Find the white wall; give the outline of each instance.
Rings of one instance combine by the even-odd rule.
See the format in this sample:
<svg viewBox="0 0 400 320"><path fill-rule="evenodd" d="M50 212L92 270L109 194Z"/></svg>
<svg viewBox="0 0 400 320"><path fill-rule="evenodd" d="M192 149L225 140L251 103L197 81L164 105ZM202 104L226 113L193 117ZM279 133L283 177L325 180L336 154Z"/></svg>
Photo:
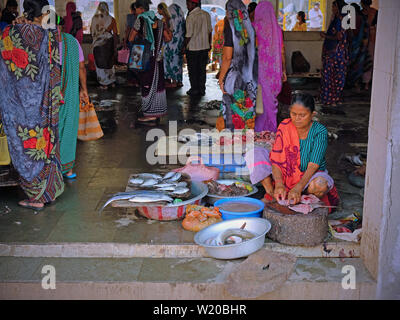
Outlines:
<svg viewBox="0 0 400 320"><path fill-rule="evenodd" d="M361 255L367 268L378 281L377 298L385 298L400 299L400 199L399 195L400 181L400 34L400 0L380 0L376 42L369 131L368 135L369 139L364 204L363 231L361 245Z"/></svg>

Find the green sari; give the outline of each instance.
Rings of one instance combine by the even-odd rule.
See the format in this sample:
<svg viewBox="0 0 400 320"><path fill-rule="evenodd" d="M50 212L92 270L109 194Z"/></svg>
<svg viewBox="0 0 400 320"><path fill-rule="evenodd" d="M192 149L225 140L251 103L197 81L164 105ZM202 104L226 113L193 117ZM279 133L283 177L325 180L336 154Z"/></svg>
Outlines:
<svg viewBox="0 0 400 320"><path fill-rule="evenodd" d="M62 91L64 94L64 104L60 107L59 116L60 155L63 175L73 168L75 163L76 149L79 121L79 106L80 102L79 95L79 48L76 40L71 34L62 33Z"/></svg>

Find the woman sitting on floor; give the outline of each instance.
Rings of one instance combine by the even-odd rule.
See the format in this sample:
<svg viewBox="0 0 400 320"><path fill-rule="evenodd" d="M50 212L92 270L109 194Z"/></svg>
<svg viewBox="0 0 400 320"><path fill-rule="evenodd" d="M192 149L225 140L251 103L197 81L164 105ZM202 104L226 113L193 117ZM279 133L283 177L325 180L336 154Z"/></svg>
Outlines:
<svg viewBox="0 0 400 320"><path fill-rule="evenodd" d="M245 157L247 165L250 171L250 179L253 184L261 182L266 191L265 199L269 200L276 199L277 201L287 199L294 205L300 202L302 193L312 194L318 197L327 205L336 206L339 200L333 179L327 174L325 157L328 141L328 133L326 128L318 122L311 120L315 114L314 98L310 95L305 93L294 93L290 110L290 118L283 120L278 127L275 143L270 153L267 149L256 147L253 152L249 151Z"/></svg>

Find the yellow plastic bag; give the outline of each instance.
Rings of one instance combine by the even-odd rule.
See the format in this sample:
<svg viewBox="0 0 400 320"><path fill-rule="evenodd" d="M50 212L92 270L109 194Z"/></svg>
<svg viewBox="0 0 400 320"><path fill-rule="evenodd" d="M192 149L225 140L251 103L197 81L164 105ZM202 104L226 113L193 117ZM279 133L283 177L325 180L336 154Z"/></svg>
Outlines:
<svg viewBox="0 0 400 320"><path fill-rule="evenodd" d="M8 165L11 163L11 159L9 153L7 139L2 127L2 125L0 122L0 165Z"/></svg>

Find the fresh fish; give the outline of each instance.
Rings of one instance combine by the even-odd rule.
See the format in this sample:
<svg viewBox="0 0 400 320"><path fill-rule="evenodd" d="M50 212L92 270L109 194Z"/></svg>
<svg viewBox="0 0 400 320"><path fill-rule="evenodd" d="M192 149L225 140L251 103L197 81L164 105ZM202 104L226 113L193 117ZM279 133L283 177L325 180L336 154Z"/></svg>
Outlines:
<svg viewBox="0 0 400 320"><path fill-rule="evenodd" d="M130 179L128 183L134 185L139 185L143 184L145 180L141 178L134 178Z"/></svg>
<svg viewBox="0 0 400 320"><path fill-rule="evenodd" d="M158 191L170 191L172 192L176 190L177 188L175 187L177 186L172 185L168 186L157 188Z"/></svg>
<svg viewBox="0 0 400 320"><path fill-rule="evenodd" d="M170 172L167 173L167 175L166 173L162 179L163 180L167 180L172 178L176 173L177 172L172 171Z"/></svg>
<svg viewBox="0 0 400 320"><path fill-rule="evenodd" d="M144 195L136 195L130 198L129 201L131 202L140 203L159 202L164 201L168 202L172 202L173 200L173 198L161 193L157 194L159 195L150 195L152 194Z"/></svg>
<svg viewBox="0 0 400 320"><path fill-rule="evenodd" d="M144 187L148 187L156 185L159 181L155 179L151 179L153 178L146 180L139 186Z"/></svg>
<svg viewBox="0 0 400 320"><path fill-rule="evenodd" d="M115 194L110 197L99 211L99 214L103 211L105 207L109 205L111 202L121 200L128 200L133 197L136 196L136 197L141 196L160 197L165 196L163 193L151 190L134 190L132 191L124 192L120 192Z"/></svg>
<svg viewBox="0 0 400 320"><path fill-rule="evenodd" d="M181 195L187 193L189 190L189 188L183 187L179 187L177 188L174 190L173 190L172 194L179 195Z"/></svg>
<svg viewBox="0 0 400 320"><path fill-rule="evenodd" d="M181 173L178 172L174 174L171 178L166 181L168 182L174 182L178 181L181 177L182 176Z"/></svg>
<svg viewBox="0 0 400 320"><path fill-rule="evenodd" d="M127 200L129 199L134 195L130 194L115 194L117 195L113 195L110 199L109 198L99 211L99 215L104 209L104 208L108 206L111 202L119 200Z"/></svg>
<svg viewBox="0 0 400 320"><path fill-rule="evenodd" d="M177 183L176 186L176 187L180 188L178 187L187 187L187 182L182 181L182 182Z"/></svg>
<svg viewBox="0 0 400 320"><path fill-rule="evenodd" d="M174 187L178 186L174 183L162 183L154 185L154 187L159 188L170 187Z"/></svg>
<svg viewBox="0 0 400 320"><path fill-rule="evenodd" d="M220 246L228 244L226 243L227 239L233 236L240 237L243 241L248 240L249 240L255 237L256 236L252 233L246 230L244 230L240 228L231 228L224 231L217 235L215 239L215 243Z"/></svg>
<svg viewBox="0 0 400 320"><path fill-rule="evenodd" d="M146 179L151 179L162 180L162 176L158 174L148 173L142 173L137 175L136 176L136 177Z"/></svg>

